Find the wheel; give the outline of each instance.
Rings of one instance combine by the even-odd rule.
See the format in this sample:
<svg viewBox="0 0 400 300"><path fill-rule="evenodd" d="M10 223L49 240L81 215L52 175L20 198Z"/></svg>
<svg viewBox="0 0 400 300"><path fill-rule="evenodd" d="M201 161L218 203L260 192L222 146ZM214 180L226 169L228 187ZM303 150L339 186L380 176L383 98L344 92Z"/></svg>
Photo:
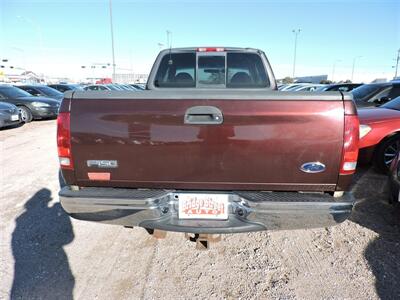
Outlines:
<svg viewBox="0 0 400 300"><path fill-rule="evenodd" d="M395 135L386 139L380 143L374 155L373 162L374 167L379 171L383 173L388 173L391 163L399 151L400 135Z"/></svg>
<svg viewBox="0 0 400 300"><path fill-rule="evenodd" d="M27 123L31 122L33 118L32 115L31 111L26 107L24 106L20 106L18 107L21 114L21 118L22 122Z"/></svg>

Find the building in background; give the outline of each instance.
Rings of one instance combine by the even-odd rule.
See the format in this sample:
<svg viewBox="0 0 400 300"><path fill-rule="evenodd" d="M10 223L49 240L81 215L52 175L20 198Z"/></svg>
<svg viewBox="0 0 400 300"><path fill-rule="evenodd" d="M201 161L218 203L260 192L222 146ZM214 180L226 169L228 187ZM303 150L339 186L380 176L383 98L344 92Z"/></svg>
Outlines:
<svg viewBox="0 0 400 300"><path fill-rule="evenodd" d="M2 71L0 74L0 82L9 83L19 83L32 84L36 84L45 83L46 81L44 77L35 73L32 71L22 71L22 73L20 69L9 69L11 70Z"/></svg>
<svg viewBox="0 0 400 300"><path fill-rule="evenodd" d="M383 83L387 82L387 78L377 78L372 81L370 82L373 83Z"/></svg>
<svg viewBox="0 0 400 300"><path fill-rule="evenodd" d="M310 83L319 84L321 81L326 80L327 80L328 76L329 75L313 75L315 76L310 76L296 77L294 78L294 82L305 83Z"/></svg>

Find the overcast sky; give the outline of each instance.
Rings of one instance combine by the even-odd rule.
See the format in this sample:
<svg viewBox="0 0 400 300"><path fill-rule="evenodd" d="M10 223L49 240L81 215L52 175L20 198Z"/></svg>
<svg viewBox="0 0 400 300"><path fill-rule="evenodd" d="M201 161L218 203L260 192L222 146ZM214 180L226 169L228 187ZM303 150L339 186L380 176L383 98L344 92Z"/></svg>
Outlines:
<svg viewBox="0 0 400 300"><path fill-rule="evenodd" d="M378 77L393 78L396 53L400 46L400 0L360 1L205 1L150 1L112 0L117 72L126 72L131 69L138 73L148 72L160 48L157 43L166 44L166 30L172 31L172 47L201 46L231 46L259 48L265 51L278 78L291 76L293 66L294 36L292 29L301 29L298 39L296 76L327 74L337 80L351 78L353 58L357 57L354 76L355 81L367 82ZM0 0L0 59L9 59L8 64L53 76L68 76L73 78L91 76L92 69L81 69L82 64L88 66L94 63L111 63L111 40L109 18L109 0L91 0ZM111 69L95 69L95 76L110 76Z"/></svg>

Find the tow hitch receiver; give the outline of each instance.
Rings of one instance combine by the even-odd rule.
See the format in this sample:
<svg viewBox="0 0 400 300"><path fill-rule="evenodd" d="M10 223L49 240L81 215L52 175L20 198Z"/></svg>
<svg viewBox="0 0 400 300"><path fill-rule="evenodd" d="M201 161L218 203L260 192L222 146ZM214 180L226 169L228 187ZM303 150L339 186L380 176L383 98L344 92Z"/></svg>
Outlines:
<svg viewBox="0 0 400 300"><path fill-rule="evenodd" d="M207 250L210 248L210 244L215 243L221 241L222 237L221 234L203 234L185 233L185 238L190 241L196 243L196 249L201 250ZM167 231L155 229L147 228L145 228L146 230L153 238L158 239L165 239L167 234ZM129 226L124 226L127 227Z"/></svg>
<svg viewBox="0 0 400 300"><path fill-rule="evenodd" d="M155 229L145 228L148 233L153 237L156 239L165 239L167 234L167 231Z"/></svg>
<svg viewBox="0 0 400 300"><path fill-rule="evenodd" d="M185 233L185 238L190 241L192 242L196 242L196 249L201 250L208 250L210 246L210 243L215 243L221 241L221 235L219 234L195 234Z"/></svg>

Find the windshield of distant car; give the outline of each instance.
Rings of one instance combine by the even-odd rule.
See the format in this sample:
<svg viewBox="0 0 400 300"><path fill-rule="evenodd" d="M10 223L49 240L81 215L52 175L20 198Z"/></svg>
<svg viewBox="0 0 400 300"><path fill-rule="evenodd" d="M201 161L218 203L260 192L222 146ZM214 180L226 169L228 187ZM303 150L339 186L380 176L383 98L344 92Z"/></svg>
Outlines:
<svg viewBox="0 0 400 300"><path fill-rule="evenodd" d="M5 97L12 98L28 97L32 97L32 95L25 91L21 89L15 87L9 86L2 86L4 87L0 87L0 93L4 95Z"/></svg>
<svg viewBox="0 0 400 300"><path fill-rule="evenodd" d="M352 90L351 93L352 93L355 100L362 101L367 99L371 96L375 94L385 87L386 86L375 84L365 84L367 85L363 85L357 88Z"/></svg>
<svg viewBox="0 0 400 300"><path fill-rule="evenodd" d="M52 88L45 86L40 86L38 87L34 87L41 92L46 95L53 96L58 97L56 96L61 96L64 94Z"/></svg>
<svg viewBox="0 0 400 300"><path fill-rule="evenodd" d="M397 110L400 110L400 97L398 97L380 106L382 108Z"/></svg>

